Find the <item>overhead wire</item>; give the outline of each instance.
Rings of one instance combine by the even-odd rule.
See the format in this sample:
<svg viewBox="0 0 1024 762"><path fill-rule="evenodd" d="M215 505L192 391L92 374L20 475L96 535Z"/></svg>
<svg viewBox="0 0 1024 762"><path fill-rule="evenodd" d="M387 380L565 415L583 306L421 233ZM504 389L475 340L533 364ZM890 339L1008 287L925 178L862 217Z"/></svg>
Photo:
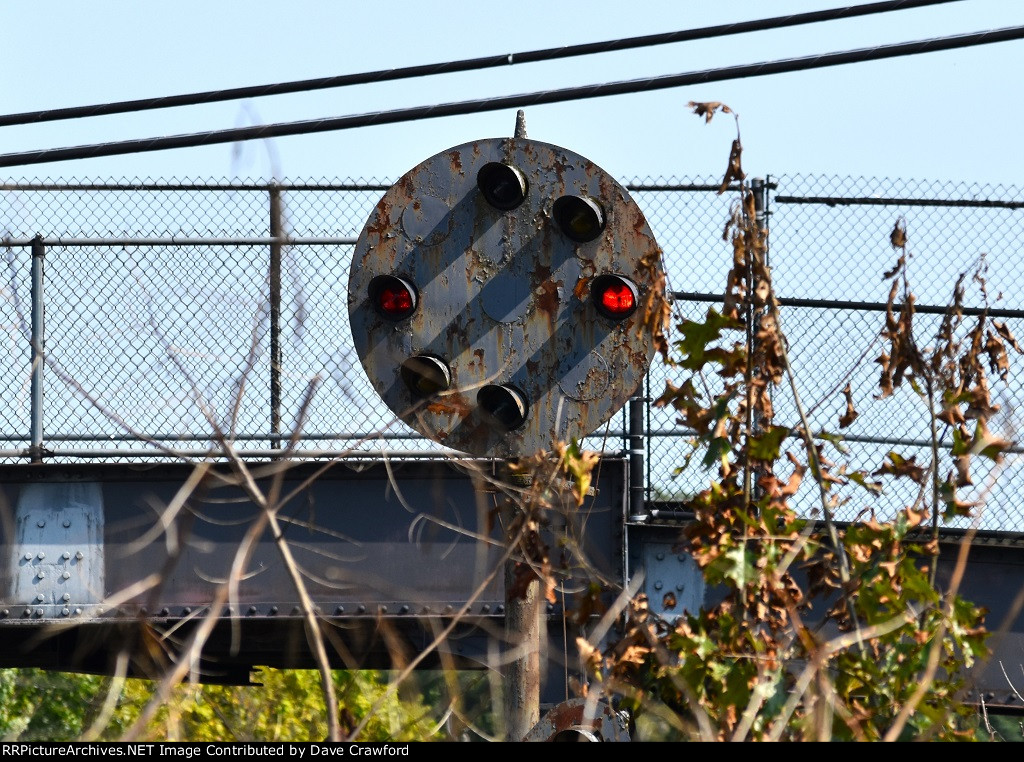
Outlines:
<svg viewBox="0 0 1024 762"><path fill-rule="evenodd" d="M1016 40L1024 38L1024 27L1017 26L961 35L879 46L848 51L676 74L465 101L303 121L260 125L170 136L0 154L0 167L8 167L255 140L332 131L450 116L470 114L601 97L648 92L689 85L792 72Z"/></svg>
<svg viewBox="0 0 1024 762"><path fill-rule="evenodd" d="M879 2L727 24L599 42L472 58L445 62L264 85L214 90L196 93L138 99L101 104L0 115L0 127L109 115L175 107L206 104L231 100L295 93L427 76L546 61L759 31L949 3L964 0L886 0Z"/></svg>

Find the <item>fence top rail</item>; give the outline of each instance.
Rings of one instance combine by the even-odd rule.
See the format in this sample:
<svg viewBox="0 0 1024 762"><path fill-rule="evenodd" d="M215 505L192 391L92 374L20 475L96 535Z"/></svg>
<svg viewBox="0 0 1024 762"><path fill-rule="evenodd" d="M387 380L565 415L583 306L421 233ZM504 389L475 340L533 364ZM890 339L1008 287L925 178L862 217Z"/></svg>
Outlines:
<svg viewBox="0 0 1024 762"><path fill-rule="evenodd" d="M40 237L29 239L0 239L0 248L30 247L34 244L41 244L45 247L95 247L118 246L149 247L176 246L260 246L281 245L286 246L309 245L337 245L350 246L356 244L357 238L349 236L345 237L295 237L281 236L259 237L182 237L172 236L156 238L109 238L105 237L89 238L52 238Z"/></svg>
<svg viewBox="0 0 1024 762"><path fill-rule="evenodd" d="M40 453L34 453L24 450L6 449L0 450L0 458L9 462L15 460L59 463L60 458L115 461L123 459L167 459L180 462L191 462L212 459L267 459L297 461L328 459L340 461L445 459L460 462L498 462L494 459L474 458L463 453L448 449L419 450L381 449L370 450L336 449L303 449L265 448L261 449L189 448L144 449L140 448L108 449L47 449Z"/></svg>
<svg viewBox="0 0 1024 762"><path fill-rule="evenodd" d="M0 183L0 191L43 192L68 192L91 191L120 192L182 192L186 191L259 192L263 193L292 191L311 192L386 192L393 183L376 181L320 182L299 181L293 182L227 182L221 181L199 182L75 182L58 183L44 182L27 182ZM949 199L884 196L846 196L777 194L772 196L773 203L838 206L877 205L881 206L896 205L947 207L1024 209L1024 200L986 199ZM671 179L663 181L643 181L635 179L623 184L628 190L638 192L718 192L739 190L740 184L732 183L723 189L721 183L716 181L682 182ZM765 185L772 190L777 189L779 183L769 174Z"/></svg>
<svg viewBox="0 0 1024 762"><path fill-rule="evenodd" d="M831 300L779 297L778 302L781 306L838 310L852 310L874 312L886 312L891 308L887 303L838 300ZM977 316L983 315L1000 318L1024 318L1024 310L988 307L975 308L961 307L959 311L962 315ZM672 291L671 299L679 301L721 303L725 300L723 294L679 291ZM924 305L914 304L914 312L925 314L946 314L949 310L949 306ZM896 302L893 306L899 307L901 302Z"/></svg>
<svg viewBox="0 0 1024 762"><path fill-rule="evenodd" d="M392 184L375 182L319 183L301 182L292 183L200 182L183 183L121 182L77 182L71 181L66 183L34 182L0 183L0 191L51 192L84 191L147 192L215 191L248 192L295 191L337 191L342 192L387 191Z"/></svg>
<svg viewBox="0 0 1024 762"><path fill-rule="evenodd" d="M930 199L891 197L848 197L826 196L797 196L780 194L772 197L773 204L796 204L838 206L877 205L878 206L912 206L935 207L990 208L1015 209L1024 209L1024 201L1014 201L983 199Z"/></svg>
<svg viewBox="0 0 1024 762"><path fill-rule="evenodd" d="M307 182L256 183L200 182L185 183L118 182L69 182L65 183L33 182L0 183L0 191L47 192L103 191L108 192L139 192L228 191L251 192L294 191L311 192L386 192L392 184L375 182L315 183ZM624 184L629 191L664 192L692 191L717 193L723 190L720 182L687 183L683 182L643 182L635 180ZM740 186L733 182L725 190L737 191Z"/></svg>

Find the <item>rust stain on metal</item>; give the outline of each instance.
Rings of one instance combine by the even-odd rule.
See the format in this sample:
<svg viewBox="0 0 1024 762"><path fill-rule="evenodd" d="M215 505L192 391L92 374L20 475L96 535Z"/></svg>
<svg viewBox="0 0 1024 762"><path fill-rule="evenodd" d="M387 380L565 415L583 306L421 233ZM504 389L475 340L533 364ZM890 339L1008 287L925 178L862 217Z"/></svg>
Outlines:
<svg viewBox="0 0 1024 762"><path fill-rule="evenodd" d="M458 151L454 151L451 155L450 163L452 171L463 175L463 169L461 153Z"/></svg>
<svg viewBox="0 0 1024 762"><path fill-rule="evenodd" d="M426 410L435 415L454 415L461 419L469 416L473 410L473 406L470 405L462 394L453 394L441 398L428 404Z"/></svg>
<svg viewBox="0 0 1024 762"><path fill-rule="evenodd" d="M553 333L559 308L559 297L557 284L549 280L543 282L538 286L535 303L537 310L545 314L548 321L549 330Z"/></svg>
<svg viewBox="0 0 1024 762"><path fill-rule="evenodd" d="M522 740L530 742L581 741L602 742L630 742L630 736L624 717L620 716L603 700L589 702L584 698L573 698L551 708L526 736Z"/></svg>
<svg viewBox="0 0 1024 762"><path fill-rule="evenodd" d="M482 364L484 360L484 353L482 348L477 348L472 353L474 358Z"/></svg>

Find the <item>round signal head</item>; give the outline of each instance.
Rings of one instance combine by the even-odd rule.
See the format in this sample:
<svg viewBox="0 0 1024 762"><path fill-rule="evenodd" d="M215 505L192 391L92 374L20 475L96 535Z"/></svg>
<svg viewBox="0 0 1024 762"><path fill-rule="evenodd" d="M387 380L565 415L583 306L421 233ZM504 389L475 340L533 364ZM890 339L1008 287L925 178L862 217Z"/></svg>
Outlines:
<svg viewBox="0 0 1024 762"><path fill-rule="evenodd" d="M604 229L605 223L605 214L599 203L589 197L577 195L569 195L558 198L553 205L553 215L557 225L568 238L579 243L585 243L596 239Z"/></svg>
<svg viewBox="0 0 1024 762"><path fill-rule="evenodd" d="M620 275L606 274L594 279L591 286L591 295L596 309L601 315L614 320L623 320L629 317L636 311L639 301L638 289L632 281Z"/></svg>
<svg viewBox="0 0 1024 762"><path fill-rule="evenodd" d="M639 296L653 304L665 290L660 250L642 211L622 185L587 158L559 146L519 137L481 139L452 147L422 161L387 190L367 220L353 251L348 293L351 340L370 383L390 410L412 429L446 447L481 457L515 458L551 448L554 442L590 436L634 395L657 350L651 325L639 321ZM603 274L620 276L627 284L600 278Z"/></svg>
<svg viewBox="0 0 1024 762"><path fill-rule="evenodd" d="M477 185L487 202L495 208L504 211L512 210L522 204L526 197L528 187L528 183L523 173L514 166L500 162L491 162L484 165L477 174Z"/></svg>
<svg viewBox="0 0 1024 762"><path fill-rule="evenodd" d="M418 302L418 294L416 289L408 280L392 275L380 275L373 278L368 285L368 295L375 310L384 318L394 321L401 321L411 316L416 309Z"/></svg>
<svg viewBox="0 0 1024 762"><path fill-rule="evenodd" d="M400 367L400 375L403 381L415 397L428 398L450 389L452 381L451 371L446 363L439 358L429 355L416 355L405 360Z"/></svg>
<svg viewBox="0 0 1024 762"><path fill-rule="evenodd" d="M511 431L518 428L524 424L528 415L528 405L523 394L513 387L498 385L485 385L478 390L477 397L477 402L481 411L486 419L499 428L506 431Z"/></svg>

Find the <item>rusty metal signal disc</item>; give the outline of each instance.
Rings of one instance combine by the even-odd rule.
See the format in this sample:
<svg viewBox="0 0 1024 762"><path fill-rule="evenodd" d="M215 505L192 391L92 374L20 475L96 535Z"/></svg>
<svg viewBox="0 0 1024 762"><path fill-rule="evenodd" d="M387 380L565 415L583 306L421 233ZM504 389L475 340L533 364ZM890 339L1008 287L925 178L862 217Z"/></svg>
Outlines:
<svg viewBox="0 0 1024 762"><path fill-rule="evenodd" d="M594 163L568 149L524 138L495 138L450 148L424 161L396 182L377 204L356 243L349 279L348 304L354 345L370 382L387 406L416 431L455 450L483 457L513 458L551 449L553 442L585 437L610 419L636 391L655 354L654 338L644 305L660 305L664 298L661 253L646 219L625 188ZM635 284L640 308L619 321L602 312L591 299L591 282L603 275L616 275ZM386 319L373 304L371 281L386 275L412 284L417 294L415 310L402 320ZM591 240L576 240L560 228L554 212L558 199L579 198L602 215L600 232ZM451 385L428 398L414 392L402 378L402 365L417 355L435 358L447 366ZM521 399L525 419L515 427L495 425L495 417L478 404L483 387L504 387L510 399ZM480 187L492 178L505 184L489 195Z"/></svg>

